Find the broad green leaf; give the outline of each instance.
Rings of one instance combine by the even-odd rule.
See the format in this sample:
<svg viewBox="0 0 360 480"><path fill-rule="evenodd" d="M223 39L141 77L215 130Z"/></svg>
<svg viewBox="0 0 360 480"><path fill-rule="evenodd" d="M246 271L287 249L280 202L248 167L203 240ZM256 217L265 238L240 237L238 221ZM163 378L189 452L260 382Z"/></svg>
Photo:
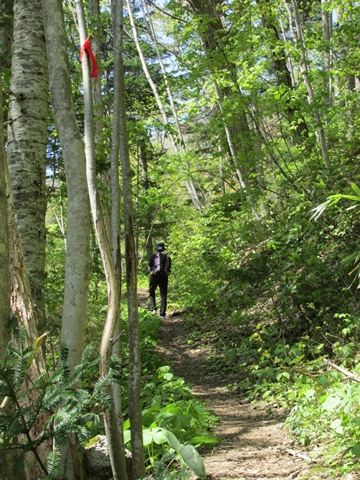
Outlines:
<svg viewBox="0 0 360 480"><path fill-rule="evenodd" d="M163 429L163 433L165 436L170 447L176 450L180 451L181 445L181 444L173 433L165 429Z"/></svg>
<svg viewBox="0 0 360 480"><path fill-rule="evenodd" d="M191 422L193 418L193 416L189 414L185 415L177 415L176 418L181 425L181 426L185 428L190 426Z"/></svg>
<svg viewBox="0 0 360 480"><path fill-rule="evenodd" d="M168 442L168 438L166 434L164 433L164 429L158 428L160 429L154 429L157 431L154 431L153 435L153 439L156 444L162 444L166 442Z"/></svg>
<svg viewBox="0 0 360 480"><path fill-rule="evenodd" d="M148 429L146 429L142 431L143 437L143 443L145 447L149 445L153 442L153 434L152 430Z"/></svg>
<svg viewBox="0 0 360 480"><path fill-rule="evenodd" d="M161 366L163 367L159 367L158 370L159 372L166 373L170 371L170 366Z"/></svg>
<svg viewBox="0 0 360 480"><path fill-rule="evenodd" d="M206 472L204 464L202 458L196 450L192 445L186 445L180 447L179 451L183 459L187 464L192 471L201 479L206 479Z"/></svg>
<svg viewBox="0 0 360 480"><path fill-rule="evenodd" d="M335 409L339 404L341 400L338 396L334 395L331 395L327 397L322 406L323 409L326 410L331 411Z"/></svg>

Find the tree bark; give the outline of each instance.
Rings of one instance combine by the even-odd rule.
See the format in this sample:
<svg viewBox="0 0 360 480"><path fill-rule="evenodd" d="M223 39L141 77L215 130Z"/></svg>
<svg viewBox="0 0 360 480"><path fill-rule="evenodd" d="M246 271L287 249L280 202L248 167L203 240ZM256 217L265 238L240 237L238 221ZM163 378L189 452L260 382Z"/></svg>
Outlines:
<svg viewBox="0 0 360 480"><path fill-rule="evenodd" d="M330 162L323 124L320 116L314 103L314 93L309 74L309 64L306 53L304 34L303 32L296 0L291 0L296 28L296 37L299 43L300 57L300 67L304 83L308 93L308 101L309 105L313 105L313 112L314 118L317 124L316 132L326 169L330 169ZM292 21L290 13L290 24ZM285 5L287 6L285 1Z"/></svg>
<svg viewBox="0 0 360 480"><path fill-rule="evenodd" d="M125 96L125 88L124 69L122 57L120 57L119 74L119 93L121 100L119 107L120 137L120 153L122 169L122 180L124 204L124 226L126 269L127 299L128 301L130 368L129 393L128 397L131 437L133 458L132 465L132 474L134 480L145 476L144 453L142 431L142 422L140 396L141 363L140 354L140 338L138 312L136 260L132 192L132 171L131 171L126 123ZM119 19L121 22L121 33L123 30L123 22L122 5L119 1L118 8L122 10ZM129 3L127 2L130 16L131 11Z"/></svg>
<svg viewBox="0 0 360 480"><path fill-rule="evenodd" d="M0 298L2 299L0 303L0 358L2 359L7 345L10 340L10 331L9 327L10 319L10 276L9 253L8 223L7 202L5 172L7 168L4 144L4 134L3 123L1 120L0 125L0 266ZM10 36L5 23L0 20L0 60L5 58L7 53L10 42ZM0 61L0 111L3 111L2 67L3 63Z"/></svg>
<svg viewBox="0 0 360 480"><path fill-rule="evenodd" d="M111 163L111 240L112 258L115 271L115 285L118 290L118 298L121 299L121 280L122 272L121 265L120 228L121 224L120 199L119 170L120 136L120 104L122 100L118 80L121 75L121 63L123 42L122 21L122 11L119 7L119 3L113 0L111 4L112 14L112 24L114 40L113 48L114 50L114 90L111 151L110 161ZM121 388L119 384L113 384L113 393L115 412L120 439L121 443L120 448L122 457L125 453L125 448L123 440L123 420L122 409ZM121 359L120 342L117 340L113 346L113 354ZM116 321L115 332L115 339L120 335L120 312Z"/></svg>
<svg viewBox="0 0 360 480"><path fill-rule="evenodd" d="M244 106L239 106L236 111L236 116L232 113L224 112L224 100L228 99L233 93L233 89L228 86L220 88L217 81L216 76L217 71L227 71L237 92L237 95L243 96L237 81L236 70L236 66L227 59L225 52L225 45L223 39L226 32L224 28L223 20L221 16L221 9L217 8L222 4L220 0L187 0L190 9L195 18L199 18L198 27L198 32L202 42L205 55L209 61L214 86L219 107L222 111L222 118L227 141L238 180L242 188L246 185L249 174L255 173L255 167L256 151ZM223 112L227 114L225 118ZM205 17L205 21L201 20Z"/></svg>
<svg viewBox="0 0 360 480"><path fill-rule="evenodd" d="M87 180L92 214L99 247L103 263L108 291L108 306L105 325L100 347L101 360L100 365L100 375L105 376L109 370L109 364L112 348L112 342L115 329L119 316L119 307L120 303L119 292L119 287L115 273L110 242L107 234L97 186L94 134L94 120L91 81L88 56L83 55L82 66L84 93L84 105L85 113L84 117L85 131L86 162ZM114 480L127 480L125 455L122 428L120 432L118 427L120 420L116 415L114 402L112 402L111 411L104 413L105 425ZM83 2L79 0L75 3L79 27L80 41L82 46L88 37ZM111 396L114 390L108 386L108 392Z"/></svg>
<svg viewBox="0 0 360 480"><path fill-rule="evenodd" d="M48 79L46 50L41 3L28 0L16 0L14 4L14 32L10 90L8 138L8 160L14 195L15 212L24 254L25 263L37 313L39 334L45 331L45 312L44 291L45 269L45 213L46 209L45 194L48 98Z"/></svg>
<svg viewBox="0 0 360 480"><path fill-rule="evenodd" d="M68 196L67 239L64 299L61 339L69 348L68 362L71 370L81 361L84 345L84 337L88 296L89 270L90 207L87 186L84 147L83 141L77 125L74 109L71 86L67 39L65 32L61 0L43 0L48 61L50 77L50 87L55 123L61 144L65 166ZM72 453L77 450L69 444L62 452L62 474L70 480L75 479L79 465L76 457L72 458Z"/></svg>
<svg viewBox="0 0 360 480"><path fill-rule="evenodd" d="M1 120L0 125L0 266L0 296L1 300L0 305L0 359L2 360L8 343L10 340L10 285L9 248L8 227L7 200L5 174L7 168L4 144L3 123ZM12 478L12 471L17 454L17 452L10 451L3 453L0 457L0 480L4 480ZM0 65L0 112L3 107L2 98L2 87L1 62Z"/></svg>

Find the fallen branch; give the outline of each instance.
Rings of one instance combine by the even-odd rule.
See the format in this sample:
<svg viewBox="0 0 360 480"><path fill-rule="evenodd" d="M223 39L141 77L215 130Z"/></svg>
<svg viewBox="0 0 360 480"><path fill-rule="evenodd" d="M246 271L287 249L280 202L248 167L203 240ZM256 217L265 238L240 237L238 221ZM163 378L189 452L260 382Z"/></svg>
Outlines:
<svg viewBox="0 0 360 480"><path fill-rule="evenodd" d="M317 462L305 454L299 453L291 449L286 449L286 452L291 455L294 456L301 458L301 459L315 463Z"/></svg>
<svg viewBox="0 0 360 480"><path fill-rule="evenodd" d="M348 378L360 383L360 377L343 368L338 366L327 359L324 359L324 361L327 365L333 369L338 371Z"/></svg>

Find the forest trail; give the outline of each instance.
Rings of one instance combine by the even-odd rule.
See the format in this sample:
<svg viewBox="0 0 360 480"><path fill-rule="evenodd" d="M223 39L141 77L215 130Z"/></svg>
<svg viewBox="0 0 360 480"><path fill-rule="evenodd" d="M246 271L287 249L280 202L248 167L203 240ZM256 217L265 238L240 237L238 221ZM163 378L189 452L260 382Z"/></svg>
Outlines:
<svg viewBox="0 0 360 480"><path fill-rule="evenodd" d="M187 343L188 330L185 325L185 321L181 316L170 313L162 323L162 333L158 345L158 350L166 360L166 364L171 366L174 374L185 379L195 397L205 402L207 406L220 420L213 431L220 439L220 443L202 453L207 473L207 479L267 480L314 479L326 478L321 475L308 476L307 469L311 464L303 458L308 457L298 448L293 446L284 429L284 414L277 411L257 407L240 399L228 390L226 377L218 377L208 374L204 360L208 353L205 349L193 347ZM141 307L146 308L146 292L140 298Z"/></svg>
<svg viewBox="0 0 360 480"><path fill-rule="evenodd" d="M215 434L219 436L221 442L203 455L207 473L209 479L234 479L281 480L296 478L307 462L299 457L290 455L286 450L292 450L291 446L283 427L284 417L276 413L257 408L249 403L244 403L227 389L227 379L207 375L205 360L207 353L205 349L192 348L186 341L189 331L185 328L184 321L181 317L169 315L163 323L161 339L158 346L159 350L167 360L173 371L178 376L183 377L190 386L193 395L206 402L207 407L218 417L219 421L214 430Z"/></svg>

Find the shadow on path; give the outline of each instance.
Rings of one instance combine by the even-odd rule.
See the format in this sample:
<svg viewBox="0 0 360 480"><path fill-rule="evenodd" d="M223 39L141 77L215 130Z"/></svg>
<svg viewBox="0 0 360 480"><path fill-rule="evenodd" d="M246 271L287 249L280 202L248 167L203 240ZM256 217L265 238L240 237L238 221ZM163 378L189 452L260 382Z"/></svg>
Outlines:
<svg viewBox="0 0 360 480"><path fill-rule="evenodd" d="M186 383L190 385L193 395L206 402L207 408L213 412L219 418L219 422L214 431L221 441L211 450L205 449L202 453L209 479L224 479L289 480L295 478L307 464L303 459L291 456L287 452L290 443L283 426L284 417L281 412L270 415L265 409L258 409L249 403L243 403L226 389L227 379L223 377L215 377L208 374L205 359L209 352L205 349L195 348L187 343L187 336L189 332L186 328L184 318L169 315L162 324L162 334L158 347L159 352L165 357L166 361L176 375L185 379Z"/></svg>

